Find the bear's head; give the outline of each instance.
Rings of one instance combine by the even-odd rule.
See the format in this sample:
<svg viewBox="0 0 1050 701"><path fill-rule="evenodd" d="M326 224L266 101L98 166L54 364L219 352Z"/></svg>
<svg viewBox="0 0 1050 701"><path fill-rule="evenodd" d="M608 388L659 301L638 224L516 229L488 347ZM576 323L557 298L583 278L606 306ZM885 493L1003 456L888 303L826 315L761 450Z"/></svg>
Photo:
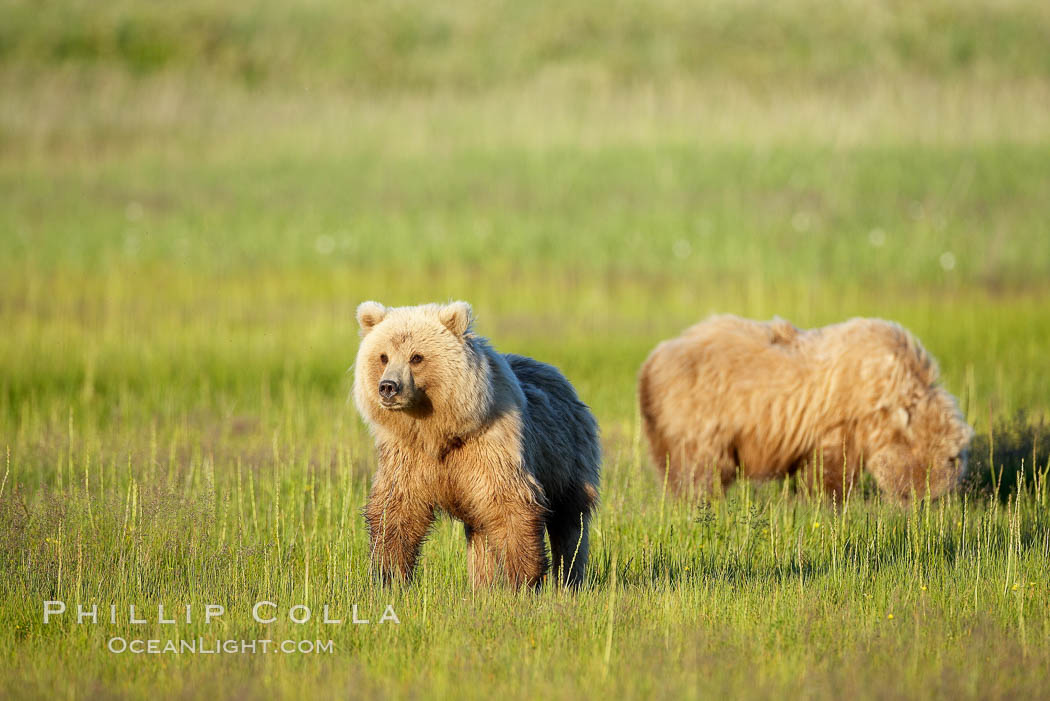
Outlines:
<svg viewBox="0 0 1050 701"><path fill-rule="evenodd" d="M930 497L940 496L955 486L966 472L969 444L973 436L973 429L964 421L953 397L941 387L932 387L907 406L895 408L890 418L892 439L883 449L875 452L871 457L869 468L883 488L903 500L908 500L913 493L921 497L929 491Z"/></svg>
<svg viewBox="0 0 1050 701"><path fill-rule="evenodd" d="M460 301L445 305L429 304L417 306L390 308L369 300L359 305L356 314L362 338L355 363L353 396L359 412L372 424L392 426L405 422L435 418L442 423L462 424L483 419L491 399L489 371L484 341L473 334L471 328L473 317L470 305Z"/></svg>

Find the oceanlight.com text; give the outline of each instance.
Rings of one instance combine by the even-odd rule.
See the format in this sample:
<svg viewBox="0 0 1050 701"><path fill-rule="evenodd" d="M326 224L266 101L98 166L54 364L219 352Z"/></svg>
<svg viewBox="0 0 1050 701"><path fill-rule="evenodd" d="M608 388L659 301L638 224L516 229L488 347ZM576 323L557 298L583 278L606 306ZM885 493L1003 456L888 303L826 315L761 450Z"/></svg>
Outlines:
<svg viewBox="0 0 1050 701"><path fill-rule="evenodd" d="M117 636L109 639L106 644L107 651L114 654L225 654L229 655L248 654L334 654L334 642L330 640L305 640L239 639L207 639L203 638L185 639L129 639Z"/></svg>

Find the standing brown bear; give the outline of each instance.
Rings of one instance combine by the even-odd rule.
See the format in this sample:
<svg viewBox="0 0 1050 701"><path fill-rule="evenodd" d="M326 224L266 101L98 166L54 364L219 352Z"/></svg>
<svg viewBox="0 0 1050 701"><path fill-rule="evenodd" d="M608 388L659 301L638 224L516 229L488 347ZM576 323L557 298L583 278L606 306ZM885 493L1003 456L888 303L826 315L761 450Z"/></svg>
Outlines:
<svg viewBox="0 0 1050 701"><path fill-rule="evenodd" d="M389 308L375 302L363 302L356 311L362 338L355 365L353 396L358 409L374 435L379 463L366 509L373 565L384 580L411 577L423 542L439 508L463 522L468 543L472 583L479 587L503 576L513 587L538 586L547 570L544 529L550 538L554 578L576 587L582 582L588 557L588 525L597 500L601 457L597 423L586 405L581 402L569 382L556 368L519 355L500 354L472 330L472 308L465 302Z"/></svg>
<svg viewBox="0 0 1050 701"><path fill-rule="evenodd" d="M765 323L728 316L715 316L656 346L641 368L639 383L640 408L654 463L667 471L668 482L681 491L728 485L738 474L757 479L778 478L802 469L809 484L839 496L850 489L862 467L872 474L883 493L901 502L915 494L936 497L951 489L963 474L972 430L963 420L952 396L939 386L937 365L915 337L897 324L875 319L857 319L813 330L800 330L780 319Z"/></svg>

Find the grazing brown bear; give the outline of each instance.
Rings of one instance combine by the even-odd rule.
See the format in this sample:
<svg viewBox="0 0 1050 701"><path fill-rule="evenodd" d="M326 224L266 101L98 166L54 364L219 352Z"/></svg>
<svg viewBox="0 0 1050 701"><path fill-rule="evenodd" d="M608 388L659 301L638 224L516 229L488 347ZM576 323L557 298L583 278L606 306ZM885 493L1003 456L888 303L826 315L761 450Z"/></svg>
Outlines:
<svg viewBox="0 0 1050 701"><path fill-rule="evenodd" d="M872 474L883 493L904 502L913 494L937 497L955 486L966 467L966 449L972 436L951 395L939 386L937 365L915 337L896 324L876 319L855 319L818 329L800 330L780 319L764 323L727 315L713 317L686 330L680 337L658 344L640 369L639 390L641 412L654 463L666 470L668 482L681 491L729 485L737 474L756 479L778 478L802 469L808 482L837 496L849 491L862 467Z"/></svg>
<svg viewBox="0 0 1050 701"><path fill-rule="evenodd" d="M496 353L485 339L471 332L472 312L467 302L388 308L376 302L364 302L356 310L362 338L355 365L354 396L356 406L374 434L379 465L365 511L373 563L383 580L411 577L423 541L439 509L464 522L474 586L485 585L502 576L513 586L539 585L547 568L543 529L549 536L554 564L553 577L574 587L582 582L588 557L588 524L597 499L601 456L597 423L565 377L553 367L522 356Z"/></svg>

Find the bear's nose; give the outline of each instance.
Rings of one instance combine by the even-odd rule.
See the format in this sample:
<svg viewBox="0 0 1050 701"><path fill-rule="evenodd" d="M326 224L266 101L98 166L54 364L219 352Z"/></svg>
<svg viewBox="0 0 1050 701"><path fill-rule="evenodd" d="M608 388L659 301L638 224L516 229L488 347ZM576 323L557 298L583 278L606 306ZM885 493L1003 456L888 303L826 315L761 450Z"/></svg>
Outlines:
<svg viewBox="0 0 1050 701"><path fill-rule="evenodd" d="M385 399L390 399L397 395L401 389L400 384L392 380L382 380L379 384L378 389L380 396Z"/></svg>

